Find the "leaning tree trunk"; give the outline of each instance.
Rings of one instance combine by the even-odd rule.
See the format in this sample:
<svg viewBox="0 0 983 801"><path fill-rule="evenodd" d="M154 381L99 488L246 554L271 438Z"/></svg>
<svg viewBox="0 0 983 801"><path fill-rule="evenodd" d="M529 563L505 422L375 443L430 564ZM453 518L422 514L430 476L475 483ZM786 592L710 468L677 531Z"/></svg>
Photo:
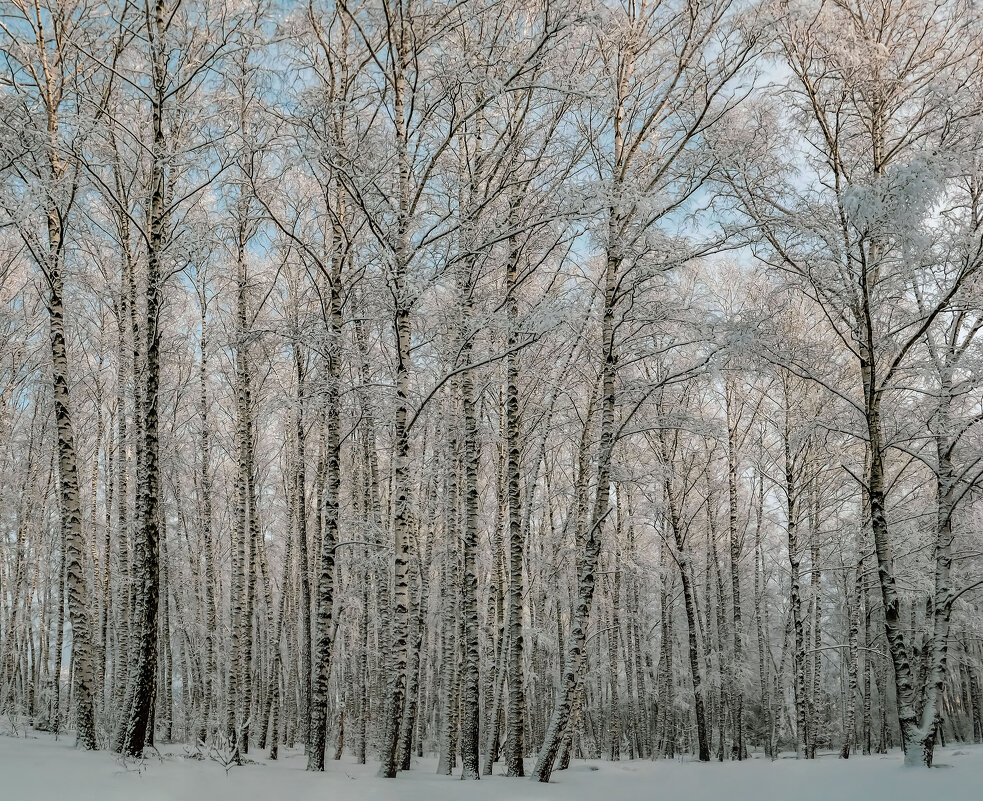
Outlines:
<svg viewBox="0 0 983 801"><path fill-rule="evenodd" d="M411 761L413 733L418 717L421 665L423 661L423 647L430 591L429 572L433 541L433 529L428 527L419 564L418 600L415 606L412 627L413 638L408 666L407 691L407 698L401 723L398 750L398 759L401 770L409 770Z"/></svg>
<svg viewBox="0 0 983 801"><path fill-rule="evenodd" d="M617 367L617 353L615 339L615 307L617 303L617 284L621 263L620 257L609 251L605 267L604 305L602 323L602 346L604 361L601 378L601 418L598 462L594 506L583 544L583 554L578 577L578 596L568 639L562 676L549 726L533 772L533 779L548 783L565 729L569 724L596 583L596 573L600 553L601 529L608 514L610 502L610 471L615 441L615 386ZM609 225L612 235L619 229L617 214L612 208Z"/></svg>
<svg viewBox="0 0 983 801"><path fill-rule="evenodd" d="M77 459L69 396L68 361L66 346L62 293L63 285L62 268L63 250L59 220L52 212L48 219L49 243L52 255L48 270L50 288L48 306L54 386L54 410L57 432L57 450L59 501L63 539L68 612L72 627L73 690L78 745L89 750L96 748L93 694L93 670L92 637L88 609L89 602L83 565L85 543L83 537Z"/></svg>
<svg viewBox="0 0 983 801"><path fill-rule="evenodd" d="M930 639L927 648L927 671L921 691L921 716L913 741L906 744L906 761L932 767L937 736L941 726L942 700L947 673L947 655L951 613L954 596L950 577L952 561L953 521L958 495L958 481L952 461L953 442L950 433L952 429L950 414L952 387L951 375L947 370L943 375L943 383L935 425L937 518L934 548L934 590L930 605L931 620Z"/></svg>
<svg viewBox="0 0 983 801"><path fill-rule="evenodd" d="M58 145L59 113L52 76L45 61L44 71L49 145L46 156L52 193L47 200L46 226L48 235L46 274L49 286L47 304L53 383L52 390L57 442L56 449L58 472L58 501L62 534L62 559L69 616L72 628L73 687L68 695L74 700L78 745L89 750L96 748L94 698L95 665L84 559L85 543L83 535L78 462L69 392L69 371L64 318L63 291L66 216L76 192L73 186L66 209L56 206L54 193L66 177L68 165L62 158ZM57 731L60 702L60 674L55 674L56 708L55 726ZM64 600L59 590L59 600L64 607ZM41 42L42 54L48 44ZM95 457L98 464L98 438Z"/></svg>
<svg viewBox="0 0 983 801"><path fill-rule="evenodd" d="M501 719L507 652L505 612L505 603L507 562L505 537L506 517L508 513L505 483L507 438L504 395L499 392L499 419L503 445L497 449L496 478L497 511L492 542L494 563L494 568L490 573L490 583L488 595L487 626L489 633L486 658L493 681L492 687L486 690L491 697L484 705L485 757L482 766L482 775L492 775L494 762L498 761L501 749Z"/></svg>
<svg viewBox="0 0 983 801"><path fill-rule="evenodd" d="M870 450L866 476L871 517L871 525L881 593L885 633L894 670L898 717L906 765L930 764L931 754L925 752L920 742L914 674L910 660L901 616L900 599L897 589L887 513L887 471L884 459L885 448L880 417L880 395L872 359L874 351L872 336L870 331L861 351L861 373L864 391L868 441Z"/></svg>
<svg viewBox="0 0 983 801"><path fill-rule="evenodd" d="M694 692L694 710L696 718L698 754L699 761L707 763L710 759L710 746L704 699L704 690L700 676L697 627L698 613L696 607L696 599L691 576L688 556L677 537L677 557L682 585L687 626L689 663ZM678 526L673 525L675 531Z"/></svg>

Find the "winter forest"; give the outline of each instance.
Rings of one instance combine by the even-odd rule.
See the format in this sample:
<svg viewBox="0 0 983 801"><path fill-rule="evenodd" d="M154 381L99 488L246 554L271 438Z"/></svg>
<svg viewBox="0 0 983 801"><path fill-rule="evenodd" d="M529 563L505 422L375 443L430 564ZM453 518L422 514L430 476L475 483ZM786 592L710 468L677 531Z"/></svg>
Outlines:
<svg viewBox="0 0 983 801"><path fill-rule="evenodd" d="M130 765L173 744L234 774L293 754L298 775L366 764L372 782L424 772L475 780L496 775L557 781L582 760L692 762L825 758L828 775L869 754L897 753L910 766L930 767L942 748L983 739L983 12L971 0L0 0L0 726L9 735L112 753ZM498 798L520 790L503 778Z"/></svg>

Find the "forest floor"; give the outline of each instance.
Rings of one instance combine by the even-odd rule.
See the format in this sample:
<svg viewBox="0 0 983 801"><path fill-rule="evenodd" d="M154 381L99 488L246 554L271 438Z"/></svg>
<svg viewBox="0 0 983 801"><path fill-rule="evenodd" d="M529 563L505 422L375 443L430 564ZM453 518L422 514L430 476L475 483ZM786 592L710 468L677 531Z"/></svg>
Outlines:
<svg viewBox="0 0 983 801"><path fill-rule="evenodd" d="M258 761L227 771L217 760L189 758L190 749L172 744L139 762L125 762L108 752L87 753L74 749L72 734L56 740L49 734L21 731L20 736L0 735L0 798L9 801L325 801L772 801L974 801L983 799L983 746L958 746L941 749L933 770L904 769L899 752L883 756L855 756L844 762L831 753L811 762L782 759L773 763L760 758L738 763L698 763L673 761L575 761L568 771L557 772L549 785L495 776L465 785L456 777L435 776L433 760L421 759L412 770L391 781L375 777L376 765L356 765L346 760L330 761L324 774L305 773L305 758L297 751L284 752L278 762Z"/></svg>

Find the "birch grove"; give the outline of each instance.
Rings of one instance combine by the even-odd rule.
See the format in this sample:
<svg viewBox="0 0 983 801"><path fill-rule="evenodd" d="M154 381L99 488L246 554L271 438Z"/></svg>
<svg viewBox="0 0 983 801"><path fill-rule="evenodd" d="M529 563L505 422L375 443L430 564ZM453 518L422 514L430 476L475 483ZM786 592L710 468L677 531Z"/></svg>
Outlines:
<svg viewBox="0 0 983 801"><path fill-rule="evenodd" d="M336 0L0 0L0 716L134 759L169 741L230 767L297 748L315 773L346 755L391 779L435 756L438 772L473 781L494 773L546 782L575 758L734 760L904 751L906 764L932 767L936 746L983 737L983 23L973 0Z"/></svg>

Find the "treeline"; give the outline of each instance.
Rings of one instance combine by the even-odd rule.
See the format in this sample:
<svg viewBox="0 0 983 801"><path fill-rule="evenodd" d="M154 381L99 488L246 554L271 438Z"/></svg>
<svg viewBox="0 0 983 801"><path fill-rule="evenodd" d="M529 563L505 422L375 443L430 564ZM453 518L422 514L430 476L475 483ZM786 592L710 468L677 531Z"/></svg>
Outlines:
<svg viewBox="0 0 983 801"><path fill-rule="evenodd" d="M980 492L983 469L983 24L964 0L839 0L835 2L420 0L290 3L220 0L2 0L0 95L0 710L14 727L75 731L79 745L139 756L158 741L184 741L234 764L253 751L303 746L310 771L347 752L389 777L434 754L441 773L549 776L576 757L736 759L904 748L908 763L931 765L937 743L983 739Z"/></svg>

